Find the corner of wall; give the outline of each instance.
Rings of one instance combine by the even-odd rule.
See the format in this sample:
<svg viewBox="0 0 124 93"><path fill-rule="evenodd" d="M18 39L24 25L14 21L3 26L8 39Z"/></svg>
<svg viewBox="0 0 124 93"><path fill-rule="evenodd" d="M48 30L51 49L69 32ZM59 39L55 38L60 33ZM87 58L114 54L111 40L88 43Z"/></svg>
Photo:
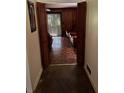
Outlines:
<svg viewBox="0 0 124 93"><path fill-rule="evenodd" d="M87 74L96 93L98 93L98 0L87 0L87 11L86 26L86 35L85 50L85 63L84 67ZM88 65L91 71L91 73L90 75L87 67L87 65Z"/></svg>
<svg viewBox="0 0 124 93"><path fill-rule="evenodd" d="M40 80L40 78L42 74L42 69L41 69L38 74L33 87L33 90L34 92Z"/></svg>
<svg viewBox="0 0 124 93"><path fill-rule="evenodd" d="M31 33L30 24L28 9L28 7L26 7L26 42L27 56L29 67L30 74L31 84L32 90L33 92L36 88L38 83L43 70L41 63L40 47L39 41L38 28L35 29L37 29L35 32ZM35 10L36 23L36 27L37 27L37 20L36 11L36 7ZM37 0L29 0L33 2L34 2L34 6L35 5L35 1Z"/></svg>
<svg viewBox="0 0 124 93"><path fill-rule="evenodd" d="M90 81L95 92L96 93L98 93L98 90L95 85L92 78L91 77L88 72L86 68L86 65L84 68L87 75Z"/></svg>

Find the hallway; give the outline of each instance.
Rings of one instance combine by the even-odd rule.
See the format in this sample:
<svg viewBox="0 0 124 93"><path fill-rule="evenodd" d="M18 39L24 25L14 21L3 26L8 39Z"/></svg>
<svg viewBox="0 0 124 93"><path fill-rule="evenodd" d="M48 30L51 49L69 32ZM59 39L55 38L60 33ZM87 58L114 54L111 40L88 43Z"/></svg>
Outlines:
<svg viewBox="0 0 124 93"><path fill-rule="evenodd" d="M66 66L53 66L47 67L49 68L44 71L40 81L35 92L36 93L95 93L90 83L90 81L89 81L87 76L86 75L85 71L83 70L84 69L75 65L71 66L73 65L70 65Z"/></svg>
<svg viewBox="0 0 124 93"><path fill-rule="evenodd" d="M71 43L68 38L64 37L53 37L53 42L51 54L51 59L52 61L50 66L45 70L44 70L38 85L36 90L35 93L95 93L85 72L83 68L76 65L69 65L69 63L76 63L76 55L73 48ZM65 64L63 65L52 65L54 64Z"/></svg>
<svg viewBox="0 0 124 93"><path fill-rule="evenodd" d="M53 3L45 3L44 1L28 0L26 10L26 64L26 75L28 78L26 76L26 82L27 80L26 85L27 93L94 93L98 93L98 32L97 25L98 27L97 17L98 19L97 12L97 4L96 0L92 2L90 0L86 1L72 1L75 3L71 3L71 2L67 0L63 1L53 1ZM59 23L55 17L53 21L49 20L50 22L47 21L48 17L46 16L49 14L56 14L60 14L59 18L57 18L62 20ZM53 30L53 32L58 30L55 29L61 29L60 33L52 33L51 37L49 31L50 32L49 28L55 27L53 26L60 26ZM52 34L54 36L53 39L53 43L51 38ZM48 28L49 23L52 24ZM61 36L63 37L58 37Z"/></svg>
<svg viewBox="0 0 124 93"><path fill-rule="evenodd" d="M50 51L51 64L76 64L76 59L77 61L76 57L76 54L74 49L71 43L67 37L53 37L53 40L51 52Z"/></svg>

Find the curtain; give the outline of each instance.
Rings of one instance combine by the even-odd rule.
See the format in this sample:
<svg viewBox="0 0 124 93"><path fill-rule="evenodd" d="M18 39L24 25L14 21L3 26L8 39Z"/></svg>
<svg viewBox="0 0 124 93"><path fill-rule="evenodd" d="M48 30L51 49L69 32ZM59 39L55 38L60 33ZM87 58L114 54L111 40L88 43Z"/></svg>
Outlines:
<svg viewBox="0 0 124 93"><path fill-rule="evenodd" d="M61 18L60 14L49 14L47 15L48 19L48 31L51 36L61 36Z"/></svg>

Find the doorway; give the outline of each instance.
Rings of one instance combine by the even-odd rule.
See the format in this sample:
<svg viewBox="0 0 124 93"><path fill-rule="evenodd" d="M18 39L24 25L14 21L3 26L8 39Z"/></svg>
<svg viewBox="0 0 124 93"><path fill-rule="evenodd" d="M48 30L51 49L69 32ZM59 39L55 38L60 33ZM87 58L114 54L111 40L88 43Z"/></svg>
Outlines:
<svg viewBox="0 0 124 93"><path fill-rule="evenodd" d="M37 13L39 34L40 43L41 51L42 64L44 68L46 68L52 63L50 62L51 58L50 51L53 51L52 47L55 45L52 44L56 44L55 46L61 46L62 46L62 50L63 48L63 40L68 39L70 43L74 49L73 50L75 51L73 51L76 55L77 56L76 61L77 64L83 66L84 64L85 40L85 36L86 14L86 2L79 3L76 5L76 9L75 7L71 7L61 8L60 7L58 3L57 6L59 6L59 8L56 8L53 6L51 8L45 7L47 6L46 4L37 2ZM64 55L63 57L64 60L68 55L68 51L65 57ZM60 43L61 41L61 44L59 45L53 42L55 41L55 42ZM47 9L51 10L48 12L52 14L47 13ZM57 56L57 52L55 51L54 52ZM59 53L62 55L63 55L63 52ZM60 56L56 58L62 58L61 56ZM58 12L62 14L55 14L58 13ZM56 50L60 51L57 49L56 49ZM72 54L71 51L70 54ZM55 4L51 4L53 5ZM53 14L51 13L55 13ZM61 29L62 27L62 31ZM57 39L58 37L58 41ZM55 37L57 38L54 38Z"/></svg>
<svg viewBox="0 0 124 93"><path fill-rule="evenodd" d="M75 33L76 33L76 29L74 29L74 27L76 28L76 19L77 19L76 17L77 13L76 11L77 7L65 7L61 8L55 7L53 8L47 7L47 21L48 33L51 37L52 39L51 50L49 51L50 55L50 65L76 65L77 61L76 47L75 43L76 39L76 34L73 34L72 36L72 32ZM50 3L49 5L51 5Z"/></svg>
<svg viewBox="0 0 124 93"><path fill-rule="evenodd" d="M39 29L39 36L40 40L41 54L42 62L45 68L47 67L43 74L42 80L44 80L44 82L40 83L37 91L39 91L37 93L43 92L48 93L52 92L56 93L61 92L72 93L70 92L78 93L76 92L84 93L82 92L87 93L89 92L94 93L92 87L88 85L90 85L90 84L88 80L85 79L87 79L85 72L81 72L84 64L84 60L85 40L85 34L86 14L86 2L81 2L83 3L79 3L77 8L73 10L76 10L75 14L74 12L70 12L70 9L67 8L64 12L62 16L62 25L60 21L60 16L58 15L47 15L45 4L39 3L37 3L37 10ZM79 67L74 64L72 67L72 63L78 63L76 64L81 65L82 68ZM66 37L62 37L61 34L64 32L62 31L65 31L66 34L64 36ZM52 43L48 43L51 41L50 37L52 37ZM53 62L52 64L56 64L52 66L47 66L51 64ZM61 25L64 30L60 30L61 26ZM62 11L61 9L57 9L57 11ZM48 50L48 46L51 46L50 50L49 48ZM73 18L74 17L73 21L69 19ZM75 90L70 90L70 88L74 89ZM49 58L49 54L50 56L50 61ZM59 83L57 82L55 81L59 81ZM88 82L83 82L86 81L88 81ZM72 8L71 8L72 10L74 9ZM54 9L53 9L54 11L56 10ZM58 24L57 22L58 19ZM74 54L76 55L71 55ZM73 54L72 52L73 50ZM52 52L52 56L51 54ZM67 62L66 60L67 58ZM83 85L83 89L82 87ZM48 88L49 86L49 90Z"/></svg>

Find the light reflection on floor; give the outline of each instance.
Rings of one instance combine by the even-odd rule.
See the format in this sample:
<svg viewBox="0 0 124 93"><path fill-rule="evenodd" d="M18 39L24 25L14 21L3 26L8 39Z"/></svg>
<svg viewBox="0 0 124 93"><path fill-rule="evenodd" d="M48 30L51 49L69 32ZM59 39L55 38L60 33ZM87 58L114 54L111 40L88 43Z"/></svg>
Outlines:
<svg viewBox="0 0 124 93"><path fill-rule="evenodd" d="M71 43L68 38L64 37L53 37L52 49L50 55L51 53L51 64L67 64L65 63L69 64L76 63L76 57L77 59L76 54L74 51L74 48L73 48Z"/></svg>
<svg viewBox="0 0 124 93"><path fill-rule="evenodd" d="M61 39L63 38L59 37L53 37L52 49L58 48L62 48L62 41L61 43L62 40Z"/></svg>

